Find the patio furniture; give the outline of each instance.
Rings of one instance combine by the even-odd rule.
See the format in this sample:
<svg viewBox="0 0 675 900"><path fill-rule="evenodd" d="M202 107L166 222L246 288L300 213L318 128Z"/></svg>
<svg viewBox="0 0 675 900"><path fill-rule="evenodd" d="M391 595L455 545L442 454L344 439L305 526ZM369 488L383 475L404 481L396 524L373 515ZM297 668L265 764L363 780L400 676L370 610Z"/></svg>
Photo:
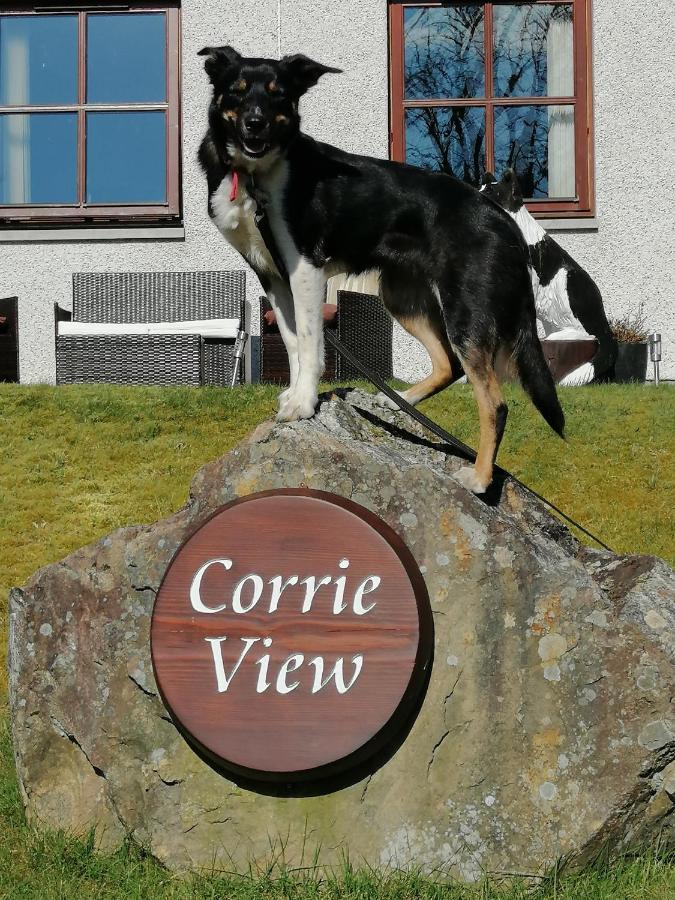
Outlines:
<svg viewBox="0 0 675 900"><path fill-rule="evenodd" d="M230 386L235 364L234 352L237 334L245 319L245 273L241 271L208 271L204 272L122 273L74 273L73 278L73 313L55 306L57 384L98 382L165 385L174 384ZM243 370L241 366L237 380L241 382Z"/></svg>
<svg viewBox="0 0 675 900"><path fill-rule="evenodd" d="M392 350L393 323L378 296L339 289L337 293L337 306L326 304L324 308L324 327L333 329L338 337L364 364L384 378L391 378L393 373ZM270 314L271 308L266 298L262 296L260 315L261 328L260 381L288 385L289 377L288 358L278 328ZM342 381L362 377L326 342L324 379L330 381Z"/></svg>
<svg viewBox="0 0 675 900"><path fill-rule="evenodd" d="M14 297L0 298L0 382L19 382L18 352L18 299Z"/></svg>

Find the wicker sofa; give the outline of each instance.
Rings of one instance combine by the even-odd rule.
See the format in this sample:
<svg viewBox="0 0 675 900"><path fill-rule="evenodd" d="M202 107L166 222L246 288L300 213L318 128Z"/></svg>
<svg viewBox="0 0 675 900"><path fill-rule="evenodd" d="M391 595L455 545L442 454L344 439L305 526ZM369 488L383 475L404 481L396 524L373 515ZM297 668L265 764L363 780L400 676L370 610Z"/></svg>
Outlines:
<svg viewBox="0 0 675 900"><path fill-rule="evenodd" d="M75 273L73 277L73 314L55 305L56 379L58 384L104 382L138 384L230 385L234 368L234 339L203 336L198 321L219 319L237 320L243 329L245 318L245 273L241 271L206 271L202 272ZM63 334L59 324L66 321L96 325L138 326L143 323L181 323L185 333L167 333ZM196 323L193 331L186 322Z"/></svg>

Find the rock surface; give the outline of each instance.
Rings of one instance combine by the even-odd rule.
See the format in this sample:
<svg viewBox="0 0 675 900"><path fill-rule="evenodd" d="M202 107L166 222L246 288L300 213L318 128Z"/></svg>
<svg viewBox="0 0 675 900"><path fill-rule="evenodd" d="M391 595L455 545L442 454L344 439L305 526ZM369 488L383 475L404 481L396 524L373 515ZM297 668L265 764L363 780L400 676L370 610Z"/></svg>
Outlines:
<svg viewBox="0 0 675 900"><path fill-rule="evenodd" d="M10 695L17 766L28 814L34 822L80 832L96 825L100 845L113 848L129 833L172 869L217 865L232 870L280 853L293 866L320 848L323 862L335 862L346 849L355 864L417 866L473 881L485 871L539 873L562 856L581 862L606 845L618 851L662 832L673 839L675 786L675 726L671 709L675 611L675 576L663 562L650 557L618 557L585 549L529 495L507 480L493 506L471 494L452 477L463 462L437 448L410 420L374 405L372 399L357 392L324 400L314 420L286 426L263 425L235 450L197 472L186 506L157 524L123 529L36 573L23 588L12 591L10 607ZM402 536L425 573L435 619L435 659L426 700L407 738L390 760L358 782L322 796L267 796L219 776L192 752L176 730L157 695L149 652L149 623L154 597L169 562L186 535L222 503L258 490L303 485L344 495L376 512Z"/></svg>

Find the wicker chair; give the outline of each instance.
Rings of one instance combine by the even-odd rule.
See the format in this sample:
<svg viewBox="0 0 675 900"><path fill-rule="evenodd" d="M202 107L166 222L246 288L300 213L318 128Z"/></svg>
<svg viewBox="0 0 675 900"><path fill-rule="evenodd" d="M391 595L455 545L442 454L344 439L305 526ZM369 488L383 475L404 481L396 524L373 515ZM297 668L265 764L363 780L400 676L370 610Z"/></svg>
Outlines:
<svg viewBox="0 0 675 900"><path fill-rule="evenodd" d="M197 334L59 335L59 322L71 319L70 313L56 305L55 309L56 331L56 379L58 384L102 382L140 384L230 385L234 368L234 341L220 338L205 338ZM241 271L206 271L202 272L135 273L75 273L73 277L73 322L113 324L190 321L219 318L238 318L243 329L245 313L245 273Z"/></svg>
<svg viewBox="0 0 675 900"><path fill-rule="evenodd" d="M341 341L369 368L385 379L391 378L393 373L392 348L393 324L380 299L375 295L339 290L337 294L337 315L334 321L326 323L325 327L333 329ZM268 301L261 297L261 326L260 381L287 384L289 380L288 358L277 326L266 324L265 314L270 308ZM363 377L327 343L326 343L324 380L344 381Z"/></svg>

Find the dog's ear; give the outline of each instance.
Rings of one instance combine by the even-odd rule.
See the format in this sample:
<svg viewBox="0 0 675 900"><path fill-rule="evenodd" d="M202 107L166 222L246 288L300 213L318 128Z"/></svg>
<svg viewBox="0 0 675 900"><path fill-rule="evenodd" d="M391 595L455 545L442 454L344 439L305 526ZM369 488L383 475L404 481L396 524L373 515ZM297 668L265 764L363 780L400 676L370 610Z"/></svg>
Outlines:
<svg viewBox="0 0 675 900"><path fill-rule="evenodd" d="M516 202L522 203L522 193L519 181L514 169L508 167L503 173L501 181L507 188L510 195Z"/></svg>
<svg viewBox="0 0 675 900"><path fill-rule="evenodd" d="M198 52L198 56L206 56L204 67L212 84L214 84L231 70L235 69L241 62L242 58L240 54L230 46L222 46L218 47L205 47Z"/></svg>
<svg viewBox="0 0 675 900"><path fill-rule="evenodd" d="M299 97L316 84L322 75L329 73L342 73L341 69L327 66L317 62L302 54L297 54L283 57L279 63L279 68L283 78L287 82L292 93Z"/></svg>

